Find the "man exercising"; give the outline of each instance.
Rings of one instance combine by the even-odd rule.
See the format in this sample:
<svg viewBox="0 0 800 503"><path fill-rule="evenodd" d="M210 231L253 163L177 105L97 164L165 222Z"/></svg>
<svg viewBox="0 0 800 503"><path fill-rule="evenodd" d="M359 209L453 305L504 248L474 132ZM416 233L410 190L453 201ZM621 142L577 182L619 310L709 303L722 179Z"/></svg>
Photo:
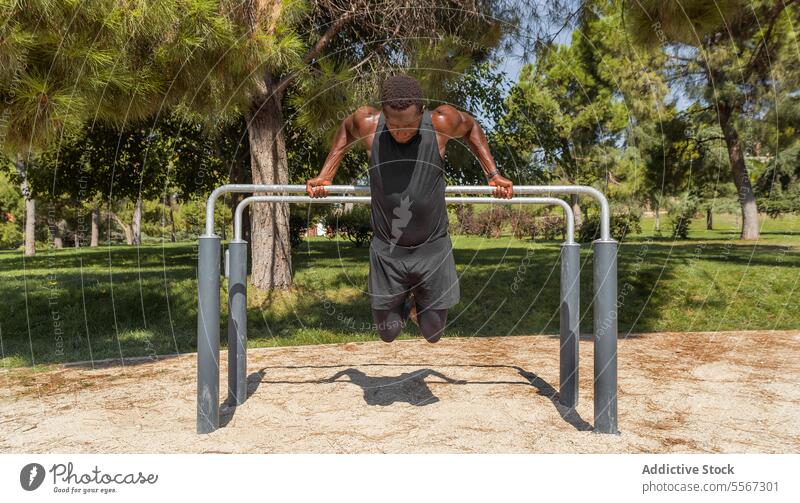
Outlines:
<svg viewBox="0 0 800 503"><path fill-rule="evenodd" d="M381 110L368 106L360 107L343 121L334 138L332 147L318 176L307 181L306 188L310 197L325 197L330 194L323 186L332 184L337 168L349 148L359 140L367 151L373 236L370 246L370 262L368 290L374 320L382 341L393 342L409 316L414 316L425 339L432 344L440 339L445 326L448 309L460 301L459 284L449 235L445 196L444 157L446 143L452 138L464 138L479 161L489 184L497 188L492 193L494 197L509 198L513 196L513 182L499 175L483 132L472 116L449 105L442 105L429 112L423 106L422 93L418 82L409 76L397 75L384 80L381 91Z"/></svg>

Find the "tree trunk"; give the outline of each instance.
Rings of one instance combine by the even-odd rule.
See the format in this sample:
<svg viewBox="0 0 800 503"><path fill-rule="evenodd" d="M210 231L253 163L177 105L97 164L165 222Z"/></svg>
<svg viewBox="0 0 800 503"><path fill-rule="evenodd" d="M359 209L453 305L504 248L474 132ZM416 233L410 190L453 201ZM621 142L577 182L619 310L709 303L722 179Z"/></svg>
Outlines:
<svg viewBox="0 0 800 503"><path fill-rule="evenodd" d="M352 211L355 205L356 204L352 203L348 202L349 203L344 203L342 206L342 212L343 214L348 213ZM354 185L358 182L358 178L351 178L348 183L350 185ZM352 196L357 194L346 194Z"/></svg>
<svg viewBox="0 0 800 503"><path fill-rule="evenodd" d="M735 185L738 193L738 197L742 210L742 223L741 240L758 240L760 235L757 205L746 164L737 130L731 120L731 105L721 100L718 106L719 121L728 151Z"/></svg>
<svg viewBox="0 0 800 503"><path fill-rule="evenodd" d="M99 209L96 205L92 210L91 217L91 238L90 247L97 247L99 244L99 220L100 216Z"/></svg>
<svg viewBox="0 0 800 503"><path fill-rule="evenodd" d="M166 231L167 223L167 215L166 217L168 202L169 200L167 195L162 198L162 203L163 207L160 213L160 230L161 236Z"/></svg>
<svg viewBox="0 0 800 503"><path fill-rule="evenodd" d="M659 200L655 199L654 203L655 223L655 229L654 229L656 233L660 233L661 231L660 218L660 207Z"/></svg>
<svg viewBox="0 0 800 503"><path fill-rule="evenodd" d="M64 230L66 222L62 219L55 223L51 227L51 231L53 235L53 242L54 248L59 249L63 249L63 240Z"/></svg>
<svg viewBox="0 0 800 503"><path fill-rule="evenodd" d="M177 204L177 197L175 193L171 193L169 199L169 209L171 229L171 242L177 242L177 236L175 224L174 213L174 208Z"/></svg>
<svg viewBox="0 0 800 503"><path fill-rule="evenodd" d="M571 194L571 206L573 211L574 217L575 228L578 229L582 226L582 213L581 208L579 203L579 199L577 194Z"/></svg>
<svg viewBox="0 0 800 503"><path fill-rule="evenodd" d="M34 198L28 196L25 200L25 211L26 213L24 239L25 242L24 247L24 254L27 256L33 256L35 253L35 240L36 202Z"/></svg>
<svg viewBox="0 0 800 503"><path fill-rule="evenodd" d="M274 92L278 81L267 70L258 93L251 103L247 114L248 134L250 146L252 178L254 184L288 184L288 167L283 133L284 123L281 105L281 97ZM291 267L291 253L289 235L289 203L252 204L251 209L252 273L251 280L254 287L261 289L286 288L290 287L292 282Z"/></svg>
<svg viewBox="0 0 800 503"><path fill-rule="evenodd" d="M711 206L707 207L706 216L706 226L707 230L713 230L713 216Z"/></svg>
<svg viewBox="0 0 800 503"><path fill-rule="evenodd" d="M109 211L109 214L113 219L122 229L126 238L126 242L129 246L133 244L133 232L131 226L127 225L117 214L112 211Z"/></svg>
<svg viewBox="0 0 800 503"><path fill-rule="evenodd" d="M142 199L140 193L137 197L134 208L132 220L132 242L129 244L133 244L137 245L141 244L141 229L142 207Z"/></svg>
<svg viewBox="0 0 800 503"><path fill-rule="evenodd" d="M32 196L27 177L27 166L21 154L17 154L15 163L17 172L20 180L20 187L25 203L24 247L24 256L33 256L35 253L35 220L36 216L35 207L35 200Z"/></svg>

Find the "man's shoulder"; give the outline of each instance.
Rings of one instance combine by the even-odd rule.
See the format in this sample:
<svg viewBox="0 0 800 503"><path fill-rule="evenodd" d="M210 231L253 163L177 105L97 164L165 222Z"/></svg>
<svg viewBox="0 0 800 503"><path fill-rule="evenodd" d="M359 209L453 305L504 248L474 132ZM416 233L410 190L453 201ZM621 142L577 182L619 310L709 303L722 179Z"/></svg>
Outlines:
<svg viewBox="0 0 800 503"><path fill-rule="evenodd" d="M352 114L352 120L355 127L360 130L364 128L370 128L374 129L379 118L380 110L368 105L357 108Z"/></svg>
<svg viewBox="0 0 800 503"><path fill-rule="evenodd" d="M463 113L453 106L448 104L443 104L430 111L431 121L434 128L437 131L441 133L449 133L457 129L463 121Z"/></svg>

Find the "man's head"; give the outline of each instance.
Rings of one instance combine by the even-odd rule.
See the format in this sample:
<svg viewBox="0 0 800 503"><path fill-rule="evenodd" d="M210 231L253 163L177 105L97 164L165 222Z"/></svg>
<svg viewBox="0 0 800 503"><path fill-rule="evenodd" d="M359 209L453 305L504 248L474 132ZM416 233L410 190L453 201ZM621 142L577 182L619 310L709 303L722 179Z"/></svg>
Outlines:
<svg viewBox="0 0 800 503"><path fill-rule="evenodd" d="M422 99L422 91L416 79L405 75L396 75L386 79L382 84L381 101L386 125L393 138L400 143L405 143L411 140L416 134L421 121L423 104Z"/></svg>

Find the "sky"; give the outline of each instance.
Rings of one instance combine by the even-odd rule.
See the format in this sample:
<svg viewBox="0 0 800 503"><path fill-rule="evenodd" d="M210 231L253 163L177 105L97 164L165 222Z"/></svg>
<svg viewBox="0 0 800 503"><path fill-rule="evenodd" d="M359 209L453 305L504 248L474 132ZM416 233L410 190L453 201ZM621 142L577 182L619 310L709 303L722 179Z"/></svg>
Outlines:
<svg viewBox="0 0 800 503"><path fill-rule="evenodd" d="M522 50L516 43L512 50L503 57L499 66L499 70L505 73L507 80L505 83L507 89L511 87L518 79L519 74L523 66L527 63L531 63L532 59L524 59L522 56ZM560 44L570 44L573 30L570 28L565 28L554 41ZM478 117L480 121L490 127L494 125L490 119L478 112Z"/></svg>

